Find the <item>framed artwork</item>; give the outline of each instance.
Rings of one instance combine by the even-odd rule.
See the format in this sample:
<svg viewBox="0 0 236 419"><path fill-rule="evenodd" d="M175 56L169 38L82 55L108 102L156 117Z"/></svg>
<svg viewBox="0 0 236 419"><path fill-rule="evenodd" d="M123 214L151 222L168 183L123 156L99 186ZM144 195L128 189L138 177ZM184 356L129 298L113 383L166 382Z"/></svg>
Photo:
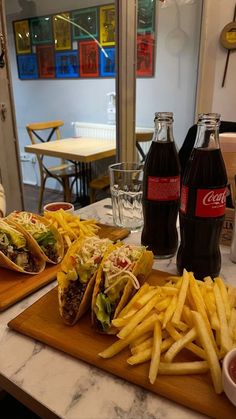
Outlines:
<svg viewBox="0 0 236 419"><path fill-rule="evenodd" d="M18 70L19 78L23 80L30 79L38 79L38 70L37 59L36 54L27 54L25 55L21 54L23 55L18 55L17 58Z"/></svg>
<svg viewBox="0 0 236 419"><path fill-rule="evenodd" d="M69 13L63 13L65 14L55 15L53 18L53 30L54 40L55 50L70 50L71 48L71 30L70 17Z"/></svg>
<svg viewBox="0 0 236 419"><path fill-rule="evenodd" d="M72 13L72 20L74 24L72 24L73 32L73 39L77 40L82 39L86 39L94 37L97 38L98 36L98 19L97 8L86 8L88 9L83 9L73 12Z"/></svg>
<svg viewBox="0 0 236 419"><path fill-rule="evenodd" d="M14 26L15 40L16 50L17 54L22 54L31 53L31 46L30 35L29 24L28 20L20 20L22 21L18 21L14 22Z"/></svg>
<svg viewBox="0 0 236 419"><path fill-rule="evenodd" d="M108 48L100 49L100 75L103 77L115 77L116 72L115 63L115 47L110 47L112 48Z"/></svg>
<svg viewBox="0 0 236 419"><path fill-rule="evenodd" d="M88 7L80 9L25 19L13 22L19 79L54 79L73 79L81 77L87 78L98 77L116 77L115 46L115 7L114 3L98 6ZM150 77L154 76L155 47L155 22L156 2L152 0L137 0L138 5L137 50L137 77Z"/></svg>
<svg viewBox="0 0 236 419"><path fill-rule="evenodd" d="M154 72L154 39L152 35L138 35L137 38L137 73L136 71L137 76L145 77L149 77L153 76Z"/></svg>
<svg viewBox="0 0 236 419"><path fill-rule="evenodd" d="M53 46L46 46L42 45L44 46L38 46L37 49L38 64L39 70L39 78L55 78L55 69L54 54L54 50Z"/></svg>
<svg viewBox="0 0 236 419"><path fill-rule="evenodd" d="M115 5L114 4L100 7L100 41L101 45L106 46L116 45L115 44Z"/></svg>
<svg viewBox="0 0 236 419"><path fill-rule="evenodd" d="M81 41L79 44L79 49L80 71L80 76L83 77L98 77L99 75L98 60L98 46L96 42L94 41Z"/></svg>
<svg viewBox="0 0 236 419"><path fill-rule="evenodd" d="M78 50L69 52L68 51L62 52L57 52L56 55L56 77L65 79L68 78L78 78L79 76L79 67L78 54Z"/></svg>
<svg viewBox="0 0 236 419"><path fill-rule="evenodd" d="M32 18L30 20L30 27L31 33L32 45L36 45L47 44L54 42L53 41L52 33L51 16L44 16L46 17L42 17Z"/></svg>
<svg viewBox="0 0 236 419"><path fill-rule="evenodd" d="M147 33L154 32L155 28L155 2L152 0L138 0L137 22L137 30L138 34L143 33Z"/></svg>

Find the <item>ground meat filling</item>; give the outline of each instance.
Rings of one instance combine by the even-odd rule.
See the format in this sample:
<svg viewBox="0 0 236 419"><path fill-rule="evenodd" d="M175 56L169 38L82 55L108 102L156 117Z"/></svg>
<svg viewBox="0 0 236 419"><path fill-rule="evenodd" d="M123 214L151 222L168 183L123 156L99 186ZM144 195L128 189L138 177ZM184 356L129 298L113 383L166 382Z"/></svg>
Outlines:
<svg viewBox="0 0 236 419"><path fill-rule="evenodd" d="M59 258L58 255L56 248L51 246L52 245L49 245L45 247L44 250L45 255L52 261L56 263L57 263Z"/></svg>
<svg viewBox="0 0 236 419"><path fill-rule="evenodd" d="M36 272L40 269L39 268L38 264L32 253L24 249L15 249L11 246L2 246L0 243L0 251L6 256L14 263L28 272Z"/></svg>
<svg viewBox="0 0 236 419"><path fill-rule="evenodd" d="M73 322L77 314L83 297L87 286L87 283L83 283L78 279L74 281L70 281L68 287L66 287L63 291L63 316L69 323Z"/></svg>

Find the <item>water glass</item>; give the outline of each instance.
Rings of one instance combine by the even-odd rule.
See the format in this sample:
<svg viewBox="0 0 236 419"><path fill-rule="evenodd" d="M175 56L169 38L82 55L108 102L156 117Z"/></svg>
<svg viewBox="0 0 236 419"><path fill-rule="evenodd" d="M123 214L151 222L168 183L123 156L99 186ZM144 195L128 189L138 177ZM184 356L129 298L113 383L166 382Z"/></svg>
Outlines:
<svg viewBox="0 0 236 419"><path fill-rule="evenodd" d="M138 163L123 163L125 162L111 165L109 167L110 185L113 215L113 221L116 226L127 228L132 232L140 230L143 226L142 198L143 188L143 166Z"/></svg>

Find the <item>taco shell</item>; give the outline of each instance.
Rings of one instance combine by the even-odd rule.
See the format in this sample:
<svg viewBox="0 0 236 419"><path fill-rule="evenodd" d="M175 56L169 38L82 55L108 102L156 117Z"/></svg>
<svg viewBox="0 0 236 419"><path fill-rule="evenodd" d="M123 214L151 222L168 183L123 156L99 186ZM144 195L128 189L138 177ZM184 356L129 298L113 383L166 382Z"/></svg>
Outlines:
<svg viewBox="0 0 236 419"><path fill-rule="evenodd" d="M61 270L57 273L59 311L64 322L68 325L74 325L85 313L90 308L91 304L92 295L94 287L97 269L89 275L89 270L88 273L88 279L86 283L81 283L80 277L82 278L86 270L84 270L84 265L82 264L76 268L75 257L81 252L86 240L87 239L82 237L73 242L68 250L61 264ZM97 237L89 237L87 240L95 240L102 243L107 243L107 247L111 246L111 241L107 239L100 239Z"/></svg>
<svg viewBox="0 0 236 419"><path fill-rule="evenodd" d="M119 247L119 244L113 246L113 249L109 249L109 251L104 257L97 274L92 299L92 324L95 329L101 333L114 334L118 331L111 323L113 319L117 318L122 309L123 309L130 299L135 293L136 291L133 285L132 281L128 281L124 286L122 294L120 298L117 303L114 313L110 319L110 325L105 331L100 327L100 323L96 316L96 312L95 308L98 294L101 292L101 285L103 278L103 271L104 265L107 259L111 253ZM153 261L154 257L151 251L144 250L142 254L135 264L131 272L137 279L141 287L150 273L152 269Z"/></svg>
<svg viewBox="0 0 236 419"><path fill-rule="evenodd" d="M35 243L31 236L26 232L22 232L5 222L5 218L4 220L0 220L0 232L2 227L5 231L10 231L11 234L16 234L17 236L19 231L26 241L26 246L29 251L32 255L34 260L37 267L36 271L29 271L24 269L20 266L14 262L8 257L0 250L0 266L4 268L19 272L30 274L37 274L41 272L45 269L45 261L41 253L37 247L36 248Z"/></svg>
<svg viewBox="0 0 236 419"><path fill-rule="evenodd" d="M28 233L31 237L35 244L35 247L37 247L45 261L52 264L57 264L61 262L63 258L64 254L64 246L63 239L60 233L59 232L48 220L41 216L37 214L29 213L27 214L32 214L36 220L45 225L53 234L56 240L57 261L55 261L48 257L47 255L40 246L37 241L29 231L19 222L18 222L14 212L10 214L5 218L5 221L23 233Z"/></svg>

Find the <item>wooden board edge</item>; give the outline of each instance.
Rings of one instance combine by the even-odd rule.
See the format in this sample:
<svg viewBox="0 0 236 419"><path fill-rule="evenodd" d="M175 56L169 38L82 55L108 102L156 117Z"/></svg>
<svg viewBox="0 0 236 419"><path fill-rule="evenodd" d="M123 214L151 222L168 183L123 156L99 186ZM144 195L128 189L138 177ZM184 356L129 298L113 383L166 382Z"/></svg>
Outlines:
<svg viewBox="0 0 236 419"><path fill-rule="evenodd" d="M99 366L100 358L94 358L93 363L85 356L79 356L75 353L67 353L66 346L64 350L57 343L55 339L52 344L40 331L35 333L30 329L21 328L25 321L25 318L18 319L16 318L8 323L9 328L19 333L22 333L26 336L32 338L49 346L73 358L86 363L108 373L112 376L116 376L125 381L143 388L145 391L150 391L154 394L158 395L185 407L189 409L217 419L222 419L226 414L225 407L225 403L229 403L230 409L234 408L224 394L219 396L214 393L214 397L219 398L217 405L217 412L214 404L210 403L213 400L209 400L209 405L203 407L199 402L199 395L195 393L195 399L189 398L187 393L183 393L180 397L175 395L175 391L171 390L176 388L176 384L174 387L170 382L161 382L157 388L154 388L148 381L148 376L144 383L141 382L138 376L133 376L132 381L127 379L127 375L120 373L119 369L112 371L106 365L106 360L102 360ZM236 409L232 414L227 411L227 419L235 419ZM205 391L209 393L209 388L207 384L205 384ZM195 378L199 377L200 381L202 376L196 375ZM204 386L204 381L200 383ZM224 401L221 400L223 396Z"/></svg>
<svg viewBox="0 0 236 419"><path fill-rule="evenodd" d="M213 387L209 389L209 386L205 380L202 381L202 374L199 378L206 394L209 394L209 404L202 407L199 401L200 394L195 393L196 396L193 400L189 395L184 392L180 396L171 391L171 387L176 389L176 385L171 385L171 382L166 384L161 383L155 391L151 384L146 381L143 384L137 376L133 377L132 381L127 379L128 376L116 369L111 371L108 362L106 366L106 360L102 360L98 357L94 357L93 361L89 360L86 354L80 355L76 353L69 352L65 349L61 348L54 338L53 342L49 341L47 336L43 335L40 330L35 332L30 329L24 328L24 324L25 320L28 320L28 315L27 311L33 306L31 306L17 316L8 323L8 327L29 337L44 343L51 347L55 348L59 351L71 356L88 364L96 367L111 374L137 385L155 394L157 394L184 406L188 408L209 416L221 419L225 416L228 419L234 419L236 416L236 408L232 405L224 394L219 396L214 393ZM43 299L47 300L49 294L55 292L56 287L53 288L33 304L37 304L41 299L41 304ZM169 276L169 274L163 271L163 276ZM229 409L226 410L227 404ZM197 379L198 376L193 376ZM170 389L168 393L167 388ZM171 398L170 397L170 391L171 393ZM212 400L213 397L214 403Z"/></svg>
<svg viewBox="0 0 236 419"><path fill-rule="evenodd" d="M18 294L15 299L8 299L8 302L6 299L6 303L2 304L0 300L0 312L2 312L4 311L15 304L23 300L27 297L35 292L36 292L45 286L49 284L55 280L57 278L53 277L55 278L48 278L47 280L42 283L37 284L33 289L29 289L29 290L22 294Z"/></svg>

